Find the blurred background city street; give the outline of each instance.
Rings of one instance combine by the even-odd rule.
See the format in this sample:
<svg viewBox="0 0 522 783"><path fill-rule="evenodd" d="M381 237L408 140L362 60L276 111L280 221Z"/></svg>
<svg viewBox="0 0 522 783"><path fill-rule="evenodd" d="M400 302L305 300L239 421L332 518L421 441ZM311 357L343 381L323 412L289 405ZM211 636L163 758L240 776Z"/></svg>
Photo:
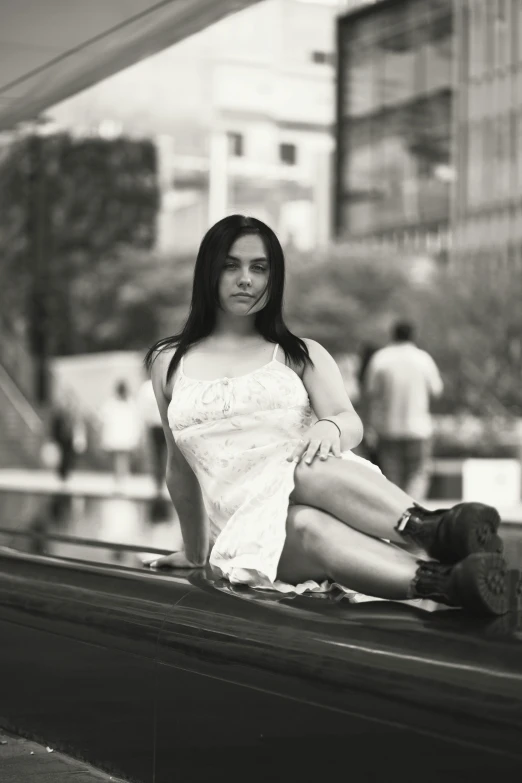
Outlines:
<svg viewBox="0 0 522 783"><path fill-rule="evenodd" d="M337 359L353 404L365 417L364 356L388 343L391 326L400 318L417 324L417 344L435 359L445 390L432 404L434 430L425 503L435 507L470 498L496 504L507 523L521 524L522 384L522 0L226 0L161 3L62 3L25 1L0 9L0 395L0 544L32 551L133 564L145 555L179 546L176 515L162 482L164 444L142 364L145 351L157 338L177 332L187 315L194 258L203 233L220 217L238 212L265 220L282 240L288 264L286 307L288 325L295 334L319 340Z"/></svg>

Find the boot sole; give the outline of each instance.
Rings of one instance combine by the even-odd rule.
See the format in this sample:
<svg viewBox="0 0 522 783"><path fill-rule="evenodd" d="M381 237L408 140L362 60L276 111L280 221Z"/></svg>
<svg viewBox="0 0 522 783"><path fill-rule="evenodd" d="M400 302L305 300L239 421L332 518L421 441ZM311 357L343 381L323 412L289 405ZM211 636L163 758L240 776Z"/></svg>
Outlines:
<svg viewBox="0 0 522 783"><path fill-rule="evenodd" d="M497 510L490 506L479 506L479 504L468 504L462 511L459 521L460 532L462 536L461 542L462 548L459 554L453 559L454 563L470 555L480 553L487 553L502 554L504 546L501 537L497 534L501 521L500 516Z"/></svg>
<svg viewBox="0 0 522 783"><path fill-rule="evenodd" d="M459 603L464 608L479 614L503 615L511 611L519 611L522 604L522 573L518 571L508 571L507 564L501 554L476 553L469 556L455 567L455 578Z"/></svg>

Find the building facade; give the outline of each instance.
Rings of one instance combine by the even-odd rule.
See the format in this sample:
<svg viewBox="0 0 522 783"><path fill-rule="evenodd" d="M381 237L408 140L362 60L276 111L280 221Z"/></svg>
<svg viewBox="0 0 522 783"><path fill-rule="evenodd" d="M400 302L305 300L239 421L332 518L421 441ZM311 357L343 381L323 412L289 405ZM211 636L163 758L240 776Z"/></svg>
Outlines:
<svg viewBox="0 0 522 783"><path fill-rule="evenodd" d="M455 24L455 73L457 87L454 124L456 180L453 219L453 255L456 262L471 270L483 270L500 277L515 266L522 267L522 0L460 0L454 4Z"/></svg>
<svg viewBox="0 0 522 783"><path fill-rule="evenodd" d="M430 250L443 251L448 244L454 176L452 157L453 63L453 17L451 0L383 0L344 15L338 20L337 117L335 209L335 234L338 239L389 242L405 241Z"/></svg>
<svg viewBox="0 0 522 783"><path fill-rule="evenodd" d="M265 0L226 18L168 50L147 59L48 111L59 125L84 131L94 128L106 133L154 136L158 141L163 197L158 229L159 249L168 252L192 252L211 222L236 210L268 221L286 243L292 243L304 250L326 244L331 236L331 206L335 113L335 25L337 14L364 0Z"/></svg>

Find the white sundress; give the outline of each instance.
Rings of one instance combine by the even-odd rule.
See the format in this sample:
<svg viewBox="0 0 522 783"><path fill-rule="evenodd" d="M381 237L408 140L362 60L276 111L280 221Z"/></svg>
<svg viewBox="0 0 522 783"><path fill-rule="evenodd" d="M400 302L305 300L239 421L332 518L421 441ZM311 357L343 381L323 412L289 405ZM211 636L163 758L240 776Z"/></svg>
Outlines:
<svg viewBox="0 0 522 783"><path fill-rule="evenodd" d="M193 379L185 375L182 358L176 374L172 397L168 410L168 419L177 445L198 478L214 544L208 561L215 575L236 584L243 583L255 588L267 588L286 592L323 591L331 589L331 583L311 580L294 586L275 578L285 539L290 495L294 488L295 463L286 460L312 421L312 412L307 391L299 376L275 357L280 346L276 344L271 362L245 375L208 380ZM348 450L342 453L343 459L361 462L380 473L375 465Z"/></svg>

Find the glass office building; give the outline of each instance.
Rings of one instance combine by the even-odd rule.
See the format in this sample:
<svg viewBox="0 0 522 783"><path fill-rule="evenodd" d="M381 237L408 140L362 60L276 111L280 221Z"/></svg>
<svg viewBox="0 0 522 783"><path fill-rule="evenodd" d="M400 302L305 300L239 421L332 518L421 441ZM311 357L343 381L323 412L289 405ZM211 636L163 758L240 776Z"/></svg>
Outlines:
<svg viewBox="0 0 522 783"><path fill-rule="evenodd" d="M454 127L456 183L452 227L454 259L471 270L488 270L495 275L522 265L522 0L454 0L456 82L457 86Z"/></svg>
<svg viewBox="0 0 522 783"><path fill-rule="evenodd" d="M384 0L344 15L338 21L337 139L335 222L335 232L338 239L395 239L407 237L448 237L455 173L452 163L453 51L453 17L451 0Z"/></svg>

